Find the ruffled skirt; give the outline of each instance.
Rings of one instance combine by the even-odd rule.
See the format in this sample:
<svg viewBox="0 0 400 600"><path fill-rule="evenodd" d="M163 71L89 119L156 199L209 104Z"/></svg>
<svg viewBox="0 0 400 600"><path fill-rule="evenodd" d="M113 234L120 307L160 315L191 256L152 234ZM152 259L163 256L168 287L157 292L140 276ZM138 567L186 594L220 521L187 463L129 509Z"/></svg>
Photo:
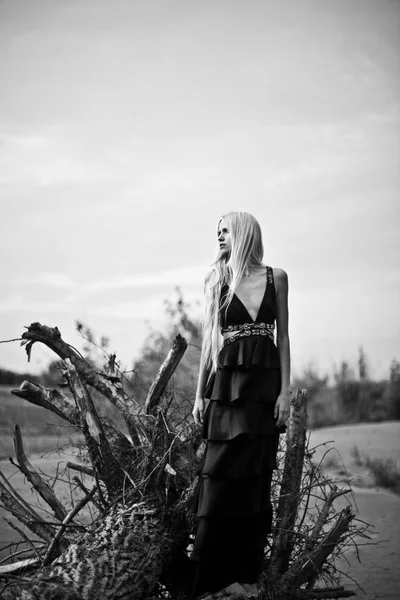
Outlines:
<svg viewBox="0 0 400 600"><path fill-rule="evenodd" d="M198 471L199 479L189 510L195 513L198 519L196 535L191 559L197 562L197 576L192 593L192 598L204 591L215 591L235 581L256 582L262 569L263 555L267 534L271 531L272 509L270 498L270 489L273 470L277 466L276 462L279 434L284 428L277 430L274 415L274 405L280 389L279 357L272 340L263 338L260 349L259 339L245 338L223 348L219 358L219 367L206 389L205 396L209 401L204 417L202 435L208 441Z"/></svg>

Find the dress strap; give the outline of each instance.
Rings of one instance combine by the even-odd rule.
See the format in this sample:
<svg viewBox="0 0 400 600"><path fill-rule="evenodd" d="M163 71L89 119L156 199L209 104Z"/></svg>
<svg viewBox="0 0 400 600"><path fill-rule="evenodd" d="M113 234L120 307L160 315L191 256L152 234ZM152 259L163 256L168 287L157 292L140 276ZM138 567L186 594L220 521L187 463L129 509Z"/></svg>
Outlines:
<svg viewBox="0 0 400 600"><path fill-rule="evenodd" d="M268 284L270 284L274 285L274 282L273 271L272 267L268 266L266 267L267 271L267 280Z"/></svg>

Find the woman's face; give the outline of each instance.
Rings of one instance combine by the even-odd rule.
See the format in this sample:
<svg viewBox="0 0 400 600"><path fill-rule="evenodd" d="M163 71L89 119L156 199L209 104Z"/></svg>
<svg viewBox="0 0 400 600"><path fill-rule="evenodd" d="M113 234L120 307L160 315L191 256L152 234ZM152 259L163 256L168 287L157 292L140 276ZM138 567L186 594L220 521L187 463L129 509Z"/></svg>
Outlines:
<svg viewBox="0 0 400 600"><path fill-rule="evenodd" d="M222 218L218 225L217 232L217 238L221 253L230 252L231 250L231 237L227 225Z"/></svg>

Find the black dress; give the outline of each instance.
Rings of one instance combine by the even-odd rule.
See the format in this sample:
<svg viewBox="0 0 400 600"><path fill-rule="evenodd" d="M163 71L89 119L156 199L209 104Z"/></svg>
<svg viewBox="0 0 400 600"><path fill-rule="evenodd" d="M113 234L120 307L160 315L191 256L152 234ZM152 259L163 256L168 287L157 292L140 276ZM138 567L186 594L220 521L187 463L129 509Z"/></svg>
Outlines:
<svg viewBox="0 0 400 600"><path fill-rule="evenodd" d="M279 353L274 343L273 330L276 317L276 301L272 267L266 267L266 289L255 322L243 304L235 294L220 329L239 332L226 340L219 355L217 371L207 385L204 397L211 399L205 412L202 433L207 442L198 472L199 480L189 510L195 513L198 519L194 546L190 558L196 562L196 576L192 591L192 598L206 591L216 591L235 581L253 583L258 580L262 567L263 555L267 534L271 531L272 515L270 492L272 473L275 468L279 434L286 428L277 429L274 414L274 406L280 390L281 382ZM223 286L221 296L221 303L228 290L228 286Z"/></svg>

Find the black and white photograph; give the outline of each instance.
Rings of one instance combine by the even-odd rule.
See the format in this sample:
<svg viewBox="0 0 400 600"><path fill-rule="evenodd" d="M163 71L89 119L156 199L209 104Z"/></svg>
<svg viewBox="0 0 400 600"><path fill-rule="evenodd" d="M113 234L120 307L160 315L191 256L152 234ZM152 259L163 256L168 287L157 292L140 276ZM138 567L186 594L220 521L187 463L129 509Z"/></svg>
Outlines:
<svg viewBox="0 0 400 600"><path fill-rule="evenodd" d="M353 597L365 600L400 600L400 149L400 0L0 0L0 600L322 600Z"/></svg>

